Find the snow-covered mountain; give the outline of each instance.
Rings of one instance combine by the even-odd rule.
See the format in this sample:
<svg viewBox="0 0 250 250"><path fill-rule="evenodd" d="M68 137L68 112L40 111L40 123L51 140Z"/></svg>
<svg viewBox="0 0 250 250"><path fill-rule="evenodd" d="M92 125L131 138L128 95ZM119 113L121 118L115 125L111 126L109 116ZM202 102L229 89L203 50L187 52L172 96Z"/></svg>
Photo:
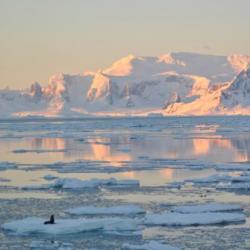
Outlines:
<svg viewBox="0 0 250 250"><path fill-rule="evenodd" d="M250 56L236 55L228 56L217 56L188 53L171 53L157 57L137 57L130 55L117 61L107 69L76 75L57 74L51 77L47 86L42 86L38 83L33 83L29 89L19 91L6 89L0 91L0 117L23 116L62 116L99 115L145 115L149 114L178 115L236 114L250 114L250 69L246 69L250 63Z"/></svg>

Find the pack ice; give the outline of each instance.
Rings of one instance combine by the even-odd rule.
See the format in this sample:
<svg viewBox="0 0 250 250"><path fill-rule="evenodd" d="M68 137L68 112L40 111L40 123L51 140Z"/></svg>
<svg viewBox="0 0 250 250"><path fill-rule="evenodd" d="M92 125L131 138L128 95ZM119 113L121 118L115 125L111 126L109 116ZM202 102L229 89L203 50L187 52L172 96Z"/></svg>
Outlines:
<svg viewBox="0 0 250 250"><path fill-rule="evenodd" d="M237 223L244 222L246 219L244 214L240 213L219 212L213 213L215 212L199 213L190 213L186 214L173 212L164 212L166 213L158 214L149 214L146 216L145 223L147 225L151 225L174 226L188 226L209 225L222 224Z"/></svg>
<svg viewBox="0 0 250 250"><path fill-rule="evenodd" d="M156 241L151 241L142 245L134 245L126 243L123 245L122 249L127 250L178 250L179 248L171 246L167 244L160 243Z"/></svg>
<svg viewBox="0 0 250 250"><path fill-rule="evenodd" d="M188 213L202 213L213 212L238 211L242 211L242 209L239 205L233 204L215 203L205 203L207 204L189 205L179 206L173 209L174 212L190 214Z"/></svg>
<svg viewBox="0 0 250 250"><path fill-rule="evenodd" d="M22 188L27 190L32 189L30 190L39 189L51 189L49 188L56 189L77 189L92 188L96 188L104 186L115 187L123 188L124 187L139 187L139 183L140 184L138 180L118 180L114 178L106 179L98 179L82 180L74 178L66 178L60 179L61 178L57 179L52 183L43 185L26 186Z"/></svg>
<svg viewBox="0 0 250 250"><path fill-rule="evenodd" d="M108 233L125 232L133 232L139 230L139 221L134 219L112 218L88 219L81 219L83 218L75 219L60 219L56 220L56 224L50 225L45 225L44 223L45 219L41 218L33 217L23 219L14 221L6 223L2 225L2 229L13 232L17 234L25 235L30 234L39 234L56 235L75 234L83 232L92 231L97 231L97 230Z"/></svg>
<svg viewBox="0 0 250 250"><path fill-rule="evenodd" d="M174 208L171 212L165 212L158 214L150 213L146 215L145 222L146 225L152 225L175 226L190 226L207 225L222 224L237 223L244 222L246 219L245 215L241 212L242 208L238 205L232 204L216 203L212 203L198 204L178 206Z"/></svg>

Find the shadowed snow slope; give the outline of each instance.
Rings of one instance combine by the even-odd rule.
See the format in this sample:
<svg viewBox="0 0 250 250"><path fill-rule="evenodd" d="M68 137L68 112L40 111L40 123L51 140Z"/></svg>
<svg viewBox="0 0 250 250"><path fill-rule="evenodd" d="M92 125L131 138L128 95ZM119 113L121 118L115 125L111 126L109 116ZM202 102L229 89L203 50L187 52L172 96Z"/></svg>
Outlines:
<svg viewBox="0 0 250 250"><path fill-rule="evenodd" d="M95 72L90 72L79 75L57 74L51 77L47 86L42 86L37 82L31 85L30 90L0 90L0 117L22 116L61 116L65 117L89 115L146 115L150 114L181 115L232 114L241 114L250 113L249 90L249 81L250 71L246 69L250 61L250 56L235 55L229 56L222 56L204 55L192 53L171 53L157 57L138 57L131 55L117 61L109 68Z"/></svg>

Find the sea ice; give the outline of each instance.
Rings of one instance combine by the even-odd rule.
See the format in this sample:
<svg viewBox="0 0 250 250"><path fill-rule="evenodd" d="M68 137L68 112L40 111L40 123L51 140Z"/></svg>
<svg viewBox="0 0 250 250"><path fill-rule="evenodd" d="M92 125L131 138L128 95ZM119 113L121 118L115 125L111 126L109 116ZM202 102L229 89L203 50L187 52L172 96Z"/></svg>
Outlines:
<svg viewBox="0 0 250 250"><path fill-rule="evenodd" d="M140 184L138 180L118 180L114 178L106 179L98 179L82 180L74 178L66 178L62 179L56 179L53 183L41 185L36 185L26 186L22 188L28 190L30 190L28 189L34 190L55 188L53 189L76 189L93 188L97 188L105 186L106 187L113 187L124 188L135 187L139 187Z"/></svg>
<svg viewBox="0 0 250 250"><path fill-rule="evenodd" d="M178 250L179 248L171 246L166 244L160 243L156 241L151 241L142 245L135 245L129 244L127 243L123 244L122 249L127 250Z"/></svg>
<svg viewBox="0 0 250 250"><path fill-rule="evenodd" d="M138 206L134 205L119 205L121 206L105 207L99 207L89 206L73 208L66 211L67 212L71 214L78 215L95 215L99 214L102 215L106 214L123 215L128 215L141 214L145 213L145 210Z"/></svg>
<svg viewBox="0 0 250 250"><path fill-rule="evenodd" d="M200 213L215 212L219 212L240 211L243 209L238 205L233 204L215 203L207 203L203 204L187 205L175 207L173 210L175 212L188 214L191 213Z"/></svg>
<svg viewBox="0 0 250 250"><path fill-rule="evenodd" d="M75 234L83 232L100 230L101 231L110 233L114 232L115 233L121 231L135 231L139 230L139 220L125 218L111 218L89 219L81 219L83 218L75 219L58 219L55 224L51 225L52 224L45 225L44 223L45 219L41 218L33 217L23 219L14 221L6 223L2 225L2 229L13 232L20 235L35 234L61 235L68 234Z"/></svg>
<svg viewBox="0 0 250 250"><path fill-rule="evenodd" d="M238 190L239 191L245 191L250 190L250 182L243 182L241 183L231 183L223 184L225 183L219 184L216 186L216 189L226 190L230 191L230 190L234 191Z"/></svg>
<svg viewBox="0 0 250 250"><path fill-rule="evenodd" d="M32 153L38 153L36 154L43 153L55 153L66 152L66 149L15 149L17 150L13 150L12 152L17 154Z"/></svg>
<svg viewBox="0 0 250 250"><path fill-rule="evenodd" d="M250 164L242 163L243 164L237 163L229 163L227 164L221 164L216 166L216 169L219 170L224 171L222 170L227 171L233 171L231 170L240 171L245 171L250 170Z"/></svg>
<svg viewBox="0 0 250 250"><path fill-rule="evenodd" d="M0 172L2 170L3 171L9 169L14 169L18 166L14 163L8 162L0 162Z"/></svg>
<svg viewBox="0 0 250 250"><path fill-rule="evenodd" d="M189 180L186 181L191 182L192 182L196 184L200 184L213 183L223 182L227 181L231 181L232 177L228 175L223 175L215 174L217 175L212 175L207 177L195 179Z"/></svg>
<svg viewBox="0 0 250 250"><path fill-rule="evenodd" d="M53 180L58 178L58 177L48 174L49 175L45 175L43 178L46 180Z"/></svg>
<svg viewBox="0 0 250 250"><path fill-rule="evenodd" d="M146 215L145 224L147 225L151 225L174 226L192 226L205 225L224 224L244 222L246 219L244 214L242 213L233 213L219 212L213 213L215 212L199 213L191 213L187 214L172 212L164 212L166 213L158 214L148 214Z"/></svg>

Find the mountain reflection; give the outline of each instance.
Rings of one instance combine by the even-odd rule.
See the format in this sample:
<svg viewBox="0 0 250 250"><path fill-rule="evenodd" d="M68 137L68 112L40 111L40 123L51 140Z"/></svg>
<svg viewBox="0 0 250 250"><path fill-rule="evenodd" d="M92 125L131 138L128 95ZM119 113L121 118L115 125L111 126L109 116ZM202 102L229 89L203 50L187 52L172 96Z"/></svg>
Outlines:
<svg viewBox="0 0 250 250"><path fill-rule="evenodd" d="M34 138L15 141L7 140L0 140L0 146L2 150L0 153L0 158L6 161L11 161L15 160L21 163L51 163L59 161L68 161L86 160L103 162L103 165L108 165L118 167L133 161L144 159L148 156L153 159L155 158L182 159L191 159L206 160L210 162L242 162L249 161L250 155L250 136L239 134L234 134L231 138L217 134L215 127L209 128L201 127L199 131L197 127L180 135L165 133L147 133L139 135L126 133L116 134L99 134L93 133L86 135L82 138ZM11 152L17 149L24 149L28 152L21 154L15 154ZM46 150L36 155L36 150ZM130 172L126 174L131 177L134 173ZM163 175L169 175L172 173L164 172Z"/></svg>

